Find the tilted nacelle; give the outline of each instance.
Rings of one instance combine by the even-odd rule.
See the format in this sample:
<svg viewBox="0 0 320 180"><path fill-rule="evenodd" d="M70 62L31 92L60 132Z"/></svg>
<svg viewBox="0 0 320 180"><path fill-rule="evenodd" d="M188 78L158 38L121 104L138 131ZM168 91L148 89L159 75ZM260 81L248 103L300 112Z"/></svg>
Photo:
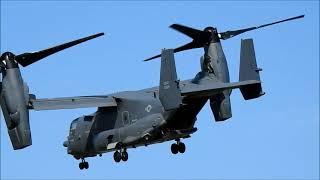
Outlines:
<svg viewBox="0 0 320 180"><path fill-rule="evenodd" d="M259 72L263 69L258 68L257 66L254 47L253 40L251 39L242 39L241 42L240 60L239 77L239 81L256 80L260 81L260 76ZM209 57L211 58L210 63L213 72L218 79L223 82L229 82L229 74L226 61L221 47L220 43L216 43L209 46L208 51ZM210 98L210 106L216 121L223 121L232 117L231 105L230 98L231 91L225 91L222 93L214 96ZM239 88L245 100L248 100L260 97L265 94L263 93L261 83L257 84L249 85ZM201 63L202 70L210 71L210 68L204 68L208 66L202 58ZM224 69L224 71L214 71L215 67L220 67L217 69ZM221 53L220 56L217 52ZM218 52L216 49L220 49Z"/></svg>
<svg viewBox="0 0 320 180"><path fill-rule="evenodd" d="M232 117L231 105L230 98L229 94L225 94L223 93L218 95L217 95L211 98L210 99L210 106L214 116L216 122L217 121L223 121L228 119Z"/></svg>
<svg viewBox="0 0 320 180"><path fill-rule="evenodd" d="M3 74L2 83L1 98L1 106L5 120L8 130L9 135L14 149L21 149L25 147L30 146L32 143L29 120L29 112L27 108L29 99L28 86L24 83L22 78L20 72L19 68L15 67L16 68L9 67Z"/></svg>

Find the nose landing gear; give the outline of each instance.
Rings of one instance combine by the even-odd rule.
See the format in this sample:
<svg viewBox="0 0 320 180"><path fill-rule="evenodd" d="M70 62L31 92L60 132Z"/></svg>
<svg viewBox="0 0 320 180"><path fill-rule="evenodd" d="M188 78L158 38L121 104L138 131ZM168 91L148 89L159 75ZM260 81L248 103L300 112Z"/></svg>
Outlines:
<svg viewBox="0 0 320 180"><path fill-rule="evenodd" d="M87 163L83 157L81 161L79 164L80 171L81 170L90 168L89 167L88 161Z"/></svg>

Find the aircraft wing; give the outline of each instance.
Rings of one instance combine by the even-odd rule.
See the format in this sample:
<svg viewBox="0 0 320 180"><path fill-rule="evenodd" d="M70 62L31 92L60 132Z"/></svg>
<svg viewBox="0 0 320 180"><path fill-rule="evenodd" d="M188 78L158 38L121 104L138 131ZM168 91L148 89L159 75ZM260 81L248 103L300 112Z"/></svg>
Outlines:
<svg viewBox="0 0 320 180"><path fill-rule="evenodd" d="M75 97L51 98L43 99L30 98L29 105L29 109L32 109L37 111L44 110L68 109L82 108L97 107L113 107L117 106L116 99L110 96L77 96Z"/></svg>
<svg viewBox="0 0 320 180"><path fill-rule="evenodd" d="M236 82L232 83L214 82L207 81L206 83L200 84L192 84L194 83L187 84L181 88L181 95L188 98L191 97L209 97L213 95L221 92L228 89L233 89L259 84L261 83L261 81L255 80L247 80L245 81Z"/></svg>

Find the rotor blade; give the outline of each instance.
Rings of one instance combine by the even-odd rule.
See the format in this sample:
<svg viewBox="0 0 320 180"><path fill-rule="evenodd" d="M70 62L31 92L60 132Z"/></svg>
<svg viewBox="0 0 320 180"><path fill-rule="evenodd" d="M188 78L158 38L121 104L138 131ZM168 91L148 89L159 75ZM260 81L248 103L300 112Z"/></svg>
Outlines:
<svg viewBox="0 0 320 180"><path fill-rule="evenodd" d="M266 24L254 27L247 28L233 31L228 31L220 33L220 38L224 40L228 39L235 36L245 32L250 31L256 29L262 28L268 26L269 26L280 23L293 20L296 19L303 18L304 16L305 15L301 15L299 16L298 16L290 18L283 20L278 21Z"/></svg>
<svg viewBox="0 0 320 180"><path fill-rule="evenodd" d="M153 59L161 57L161 54L159 54L157 55L152 57L144 60L142 61L149 61Z"/></svg>
<svg viewBox="0 0 320 180"><path fill-rule="evenodd" d="M193 41L184 45L174 49L174 52L178 52L191 49L203 47L210 39L211 34L207 32L199 30L193 28L178 24L172 24L170 27L188 36L193 39ZM161 53L157 55L152 57L144 60L144 61L148 61L153 59L161 57Z"/></svg>
<svg viewBox="0 0 320 180"><path fill-rule="evenodd" d="M195 42L196 41L193 41L189 43L174 49L175 54L177 52L178 52L191 49L203 47L203 45Z"/></svg>
<svg viewBox="0 0 320 180"><path fill-rule="evenodd" d="M56 46L43 50L35 52L29 53L24 53L16 56L15 59L16 61L24 67L29 65L42 59L46 57L56 53L63 50L71 47L84 42L98 37L104 35L104 33L100 33L79 39L63 44Z"/></svg>
<svg viewBox="0 0 320 180"><path fill-rule="evenodd" d="M172 24L170 27L173 29L186 35L193 39L197 39L199 35L203 33L203 31L199 30L193 28L178 24Z"/></svg>
<svg viewBox="0 0 320 180"><path fill-rule="evenodd" d="M174 53L182 51L191 49L198 48L202 47L203 45L200 44L195 42L196 41L193 41L184 45L174 49ZM157 55L152 57L144 60L144 61L148 61L153 59L161 57L161 54L159 54Z"/></svg>

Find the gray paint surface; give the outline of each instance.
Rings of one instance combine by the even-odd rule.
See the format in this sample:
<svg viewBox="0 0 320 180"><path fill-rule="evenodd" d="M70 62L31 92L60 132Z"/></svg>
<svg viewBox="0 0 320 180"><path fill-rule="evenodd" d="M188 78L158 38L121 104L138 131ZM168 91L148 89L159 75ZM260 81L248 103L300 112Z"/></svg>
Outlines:
<svg viewBox="0 0 320 180"><path fill-rule="evenodd" d="M0 68L2 79L0 86L0 103L7 126L9 135L14 149L24 148L32 144L29 120L29 109L38 110L63 109L93 107L97 107L97 111L91 114L80 117L72 121L67 139L63 144L67 148L67 152L82 161L79 165L80 169L84 168L86 162L83 158L95 156L104 152L115 151L114 157L116 162L120 154L122 161L127 161L127 149L173 140L177 141L177 146L181 145L180 139L188 138L197 130L194 126L197 115L208 100L216 121L223 121L232 117L230 95L232 89L239 88L245 100L257 98L263 95L260 78L259 69L256 62L254 48L252 39L241 40L240 68L239 73L239 82L230 83L228 65L220 41L228 39L248 31L304 17L303 15L259 26L224 32L218 32L216 28L206 27L203 31L174 23L170 27L190 37L193 41L177 48L164 50L158 55L146 60L161 57L161 69L159 87L155 87L136 91L128 91L99 96L89 96L43 99L38 99L28 92L28 87L23 81L18 65L25 67L57 52L103 35L103 32L36 52L30 53L24 53L17 56L10 52L6 52L1 55ZM178 81L173 53L200 47L204 47L204 55L201 59L201 70L192 80Z"/></svg>

